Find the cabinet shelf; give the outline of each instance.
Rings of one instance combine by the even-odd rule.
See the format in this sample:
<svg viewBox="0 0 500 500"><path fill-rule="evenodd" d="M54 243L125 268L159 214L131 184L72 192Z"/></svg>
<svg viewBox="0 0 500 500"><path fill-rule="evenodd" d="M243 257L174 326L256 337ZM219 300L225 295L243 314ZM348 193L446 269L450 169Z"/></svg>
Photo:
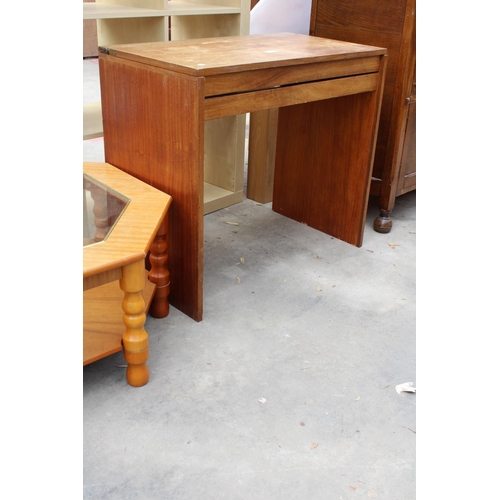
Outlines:
<svg viewBox="0 0 500 500"><path fill-rule="evenodd" d="M168 2L168 8L166 9L167 15L172 16L203 15L232 14L241 14L241 8L237 7L210 5L204 5L188 4L180 2L173 2Z"/></svg>
<svg viewBox="0 0 500 500"><path fill-rule="evenodd" d="M179 2L168 2L166 9L154 9L102 3L83 3L83 19L114 19L137 18L178 16L201 15L241 14L241 9L238 7L233 7L212 5L200 4L190 4Z"/></svg>
<svg viewBox="0 0 500 500"><path fill-rule="evenodd" d="M166 10L154 9L150 9L117 5L98 3L83 3L83 20L94 19L119 19L130 18L153 17L163 17L167 16Z"/></svg>
<svg viewBox="0 0 500 500"><path fill-rule="evenodd" d="M204 184L204 215L221 209L240 202L243 200L243 191L231 191L206 182Z"/></svg>

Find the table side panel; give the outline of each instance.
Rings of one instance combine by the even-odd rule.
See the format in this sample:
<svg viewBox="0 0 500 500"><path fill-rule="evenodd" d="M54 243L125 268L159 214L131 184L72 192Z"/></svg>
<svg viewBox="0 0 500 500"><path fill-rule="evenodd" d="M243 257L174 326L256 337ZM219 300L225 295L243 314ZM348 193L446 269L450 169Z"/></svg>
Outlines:
<svg viewBox="0 0 500 500"><path fill-rule="evenodd" d="M384 54L381 58L376 90L331 99L282 108L279 112L275 178L273 196L273 210L358 247L362 245L379 118L384 85L387 58Z"/></svg>
<svg viewBox="0 0 500 500"><path fill-rule="evenodd" d="M375 92L359 94L284 108L280 108L273 199L273 210L325 233L359 247L362 243L362 229L365 223L367 191L371 174L371 151L370 147L376 106Z"/></svg>
<svg viewBox="0 0 500 500"><path fill-rule="evenodd" d="M151 185L171 195L173 200L169 215L169 263L171 282L170 303L189 316L200 321L202 312L203 255L203 146L204 142L203 99L203 79L174 75L143 64L120 60L100 53L100 68L105 150L106 161Z"/></svg>

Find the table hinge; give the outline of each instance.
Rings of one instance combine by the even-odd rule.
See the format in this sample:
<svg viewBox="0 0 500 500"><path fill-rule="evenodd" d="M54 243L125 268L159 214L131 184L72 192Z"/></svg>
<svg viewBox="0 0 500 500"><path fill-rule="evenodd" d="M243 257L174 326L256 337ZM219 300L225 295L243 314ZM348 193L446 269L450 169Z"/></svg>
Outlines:
<svg viewBox="0 0 500 500"><path fill-rule="evenodd" d="M116 51L112 49L106 48L108 47L103 47L99 46L98 48L99 52L109 55L116 55Z"/></svg>

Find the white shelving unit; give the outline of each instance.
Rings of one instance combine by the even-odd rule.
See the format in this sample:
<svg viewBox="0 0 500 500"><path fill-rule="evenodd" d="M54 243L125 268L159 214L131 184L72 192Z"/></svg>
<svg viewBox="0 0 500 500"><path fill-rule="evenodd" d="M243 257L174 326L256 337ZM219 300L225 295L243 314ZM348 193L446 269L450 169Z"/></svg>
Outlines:
<svg viewBox="0 0 500 500"><path fill-rule="evenodd" d="M239 14L241 9L237 7L196 4L192 3L188 4L181 1L166 1L167 5L164 9L136 7L123 5L126 2L120 1L121 5L114 5L108 0L104 3L90 3L84 6L83 19L104 19L154 17L165 17L177 15L202 15L225 14Z"/></svg>
<svg viewBox="0 0 500 500"><path fill-rule="evenodd" d="M97 19L98 45L183 40L187 39L249 34L250 14L250 0L96 0L96 3L83 2L83 20ZM245 115L231 117L205 122L205 202L204 213L208 213L242 201L243 197L243 186L245 147ZM101 109L100 102L83 104L83 140L103 136Z"/></svg>
<svg viewBox="0 0 500 500"><path fill-rule="evenodd" d="M248 34L250 14L249 0L97 0L91 3L83 2L83 20L97 20L98 45L177 40L206 37ZM88 113L84 113L84 139L99 137L96 127L98 106L87 106ZM189 16L191 19L178 19ZM171 32L168 27L170 18Z"/></svg>

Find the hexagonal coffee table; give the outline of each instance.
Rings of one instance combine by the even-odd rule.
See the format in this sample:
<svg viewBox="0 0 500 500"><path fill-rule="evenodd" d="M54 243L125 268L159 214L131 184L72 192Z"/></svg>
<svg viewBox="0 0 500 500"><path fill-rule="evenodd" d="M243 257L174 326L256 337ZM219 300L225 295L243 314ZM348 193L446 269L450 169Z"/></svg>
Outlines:
<svg viewBox="0 0 500 500"><path fill-rule="evenodd" d="M172 200L170 196L129 175L107 163L84 162L84 237L83 260L84 320L83 347L83 365L88 364L123 349L127 366L126 379L131 386L143 386L149 381L149 371L146 363L149 353L147 332L144 327L147 312L156 317L165 317L169 312L168 298L170 287L167 246L168 210ZM146 270L146 258L148 258L150 271Z"/></svg>

